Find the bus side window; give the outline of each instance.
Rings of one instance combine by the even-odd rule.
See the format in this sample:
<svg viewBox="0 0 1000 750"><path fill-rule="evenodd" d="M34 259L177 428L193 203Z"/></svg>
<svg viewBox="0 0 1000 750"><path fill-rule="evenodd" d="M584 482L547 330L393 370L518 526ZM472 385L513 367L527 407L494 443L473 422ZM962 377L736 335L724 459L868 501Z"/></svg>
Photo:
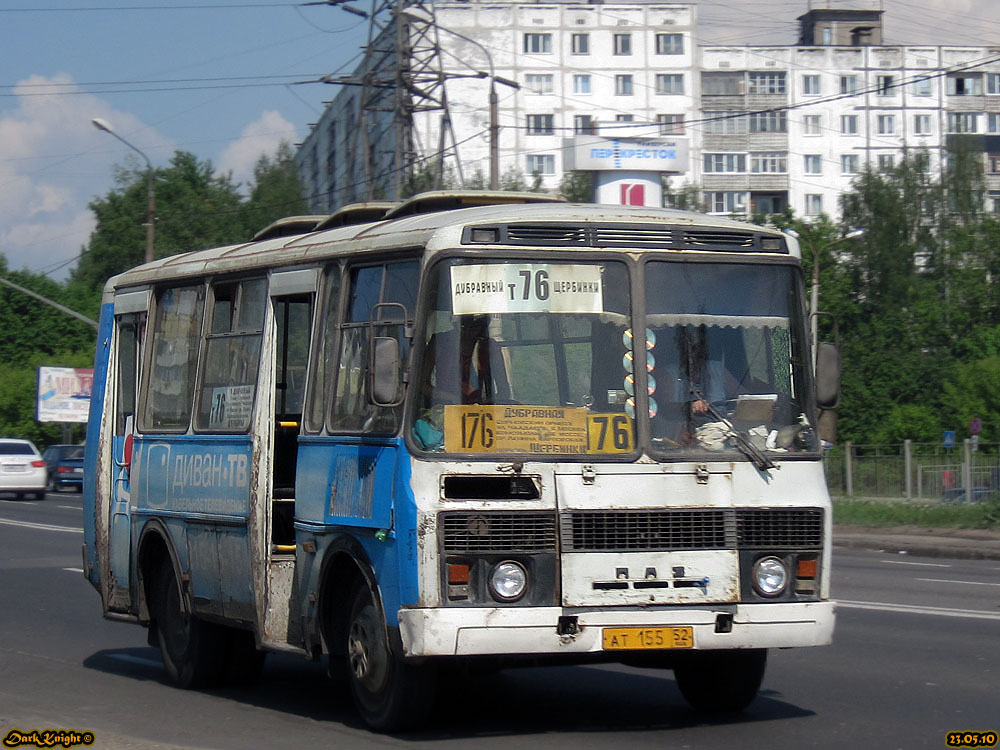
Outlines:
<svg viewBox="0 0 1000 750"><path fill-rule="evenodd" d="M318 332L310 378L309 390L305 408L305 432L317 433L323 430L327 399L331 397L331 387L336 375L337 347L339 328L340 288L341 266L335 265L326 270L324 300L317 324Z"/></svg>
<svg viewBox="0 0 1000 750"><path fill-rule="evenodd" d="M152 334L152 352L148 372L143 417L139 426L142 431L184 432L190 423L194 389L194 378L201 334L205 292L204 285L165 288L158 296Z"/></svg>
<svg viewBox="0 0 1000 750"><path fill-rule="evenodd" d="M118 317L118 396L116 404L115 434L120 435L125 434L127 417L134 416L136 400L142 335L145 324L145 313L130 313Z"/></svg>
<svg viewBox="0 0 1000 750"><path fill-rule="evenodd" d="M411 324L415 309L417 287L419 282L419 260L406 260L371 266L355 266L349 269L348 309L347 318L340 327L340 356L330 422L334 430L388 433L397 429L401 414L400 407L377 407L372 405L367 390L369 354L368 323L372 307L379 303L399 303L405 307ZM403 336L402 325L376 326L379 335L396 337L400 344L400 353L403 363L408 360L410 341Z"/></svg>

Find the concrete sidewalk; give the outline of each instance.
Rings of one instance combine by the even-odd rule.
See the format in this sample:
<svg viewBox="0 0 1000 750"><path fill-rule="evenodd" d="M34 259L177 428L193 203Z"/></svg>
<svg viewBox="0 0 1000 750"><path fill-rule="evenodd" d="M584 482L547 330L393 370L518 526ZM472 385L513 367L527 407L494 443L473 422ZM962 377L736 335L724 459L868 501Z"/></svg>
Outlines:
<svg viewBox="0 0 1000 750"><path fill-rule="evenodd" d="M874 527L835 525L833 529L833 547L869 549L893 553L935 557L1000 560L1000 532L974 529L938 529L912 526Z"/></svg>

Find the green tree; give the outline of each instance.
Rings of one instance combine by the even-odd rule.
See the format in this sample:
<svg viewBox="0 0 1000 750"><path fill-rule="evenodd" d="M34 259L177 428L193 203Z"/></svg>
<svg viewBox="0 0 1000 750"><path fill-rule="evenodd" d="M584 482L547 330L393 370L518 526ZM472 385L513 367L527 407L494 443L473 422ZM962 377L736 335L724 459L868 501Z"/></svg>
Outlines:
<svg viewBox="0 0 1000 750"><path fill-rule="evenodd" d="M594 184L593 173L588 171L567 171L562 177L559 187L559 195L568 201L575 203L594 203Z"/></svg>
<svg viewBox="0 0 1000 750"><path fill-rule="evenodd" d="M303 194L302 184L294 160L294 153L290 144L286 141L282 141L273 157L265 155L261 156L255 165L253 173L253 183L244 213L244 221L246 228L246 236L249 237L278 219L288 216L309 214L309 208Z"/></svg>

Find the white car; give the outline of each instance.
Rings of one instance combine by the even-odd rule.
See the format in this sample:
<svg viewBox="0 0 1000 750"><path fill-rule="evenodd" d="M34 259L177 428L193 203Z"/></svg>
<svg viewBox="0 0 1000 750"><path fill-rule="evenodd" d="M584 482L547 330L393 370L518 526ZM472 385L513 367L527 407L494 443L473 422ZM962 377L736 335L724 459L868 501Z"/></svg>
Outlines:
<svg viewBox="0 0 1000 750"><path fill-rule="evenodd" d="M36 448L29 440L1 438L0 443L0 493L13 493L18 500L27 494L32 494L39 500L44 499L47 482L47 465Z"/></svg>

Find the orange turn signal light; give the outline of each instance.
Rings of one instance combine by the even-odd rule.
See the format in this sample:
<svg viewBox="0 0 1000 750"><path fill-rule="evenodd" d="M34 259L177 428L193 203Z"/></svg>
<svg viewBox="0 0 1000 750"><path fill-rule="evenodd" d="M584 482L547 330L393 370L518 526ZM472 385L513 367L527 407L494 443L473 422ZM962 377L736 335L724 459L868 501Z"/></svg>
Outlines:
<svg viewBox="0 0 1000 750"><path fill-rule="evenodd" d="M469 580L470 566L467 564L448 564L448 580L449 584L468 584Z"/></svg>
<svg viewBox="0 0 1000 750"><path fill-rule="evenodd" d="M817 573L817 561L800 559L797 564L797 578L802 579L812 579L816 577Z"/></svg>

